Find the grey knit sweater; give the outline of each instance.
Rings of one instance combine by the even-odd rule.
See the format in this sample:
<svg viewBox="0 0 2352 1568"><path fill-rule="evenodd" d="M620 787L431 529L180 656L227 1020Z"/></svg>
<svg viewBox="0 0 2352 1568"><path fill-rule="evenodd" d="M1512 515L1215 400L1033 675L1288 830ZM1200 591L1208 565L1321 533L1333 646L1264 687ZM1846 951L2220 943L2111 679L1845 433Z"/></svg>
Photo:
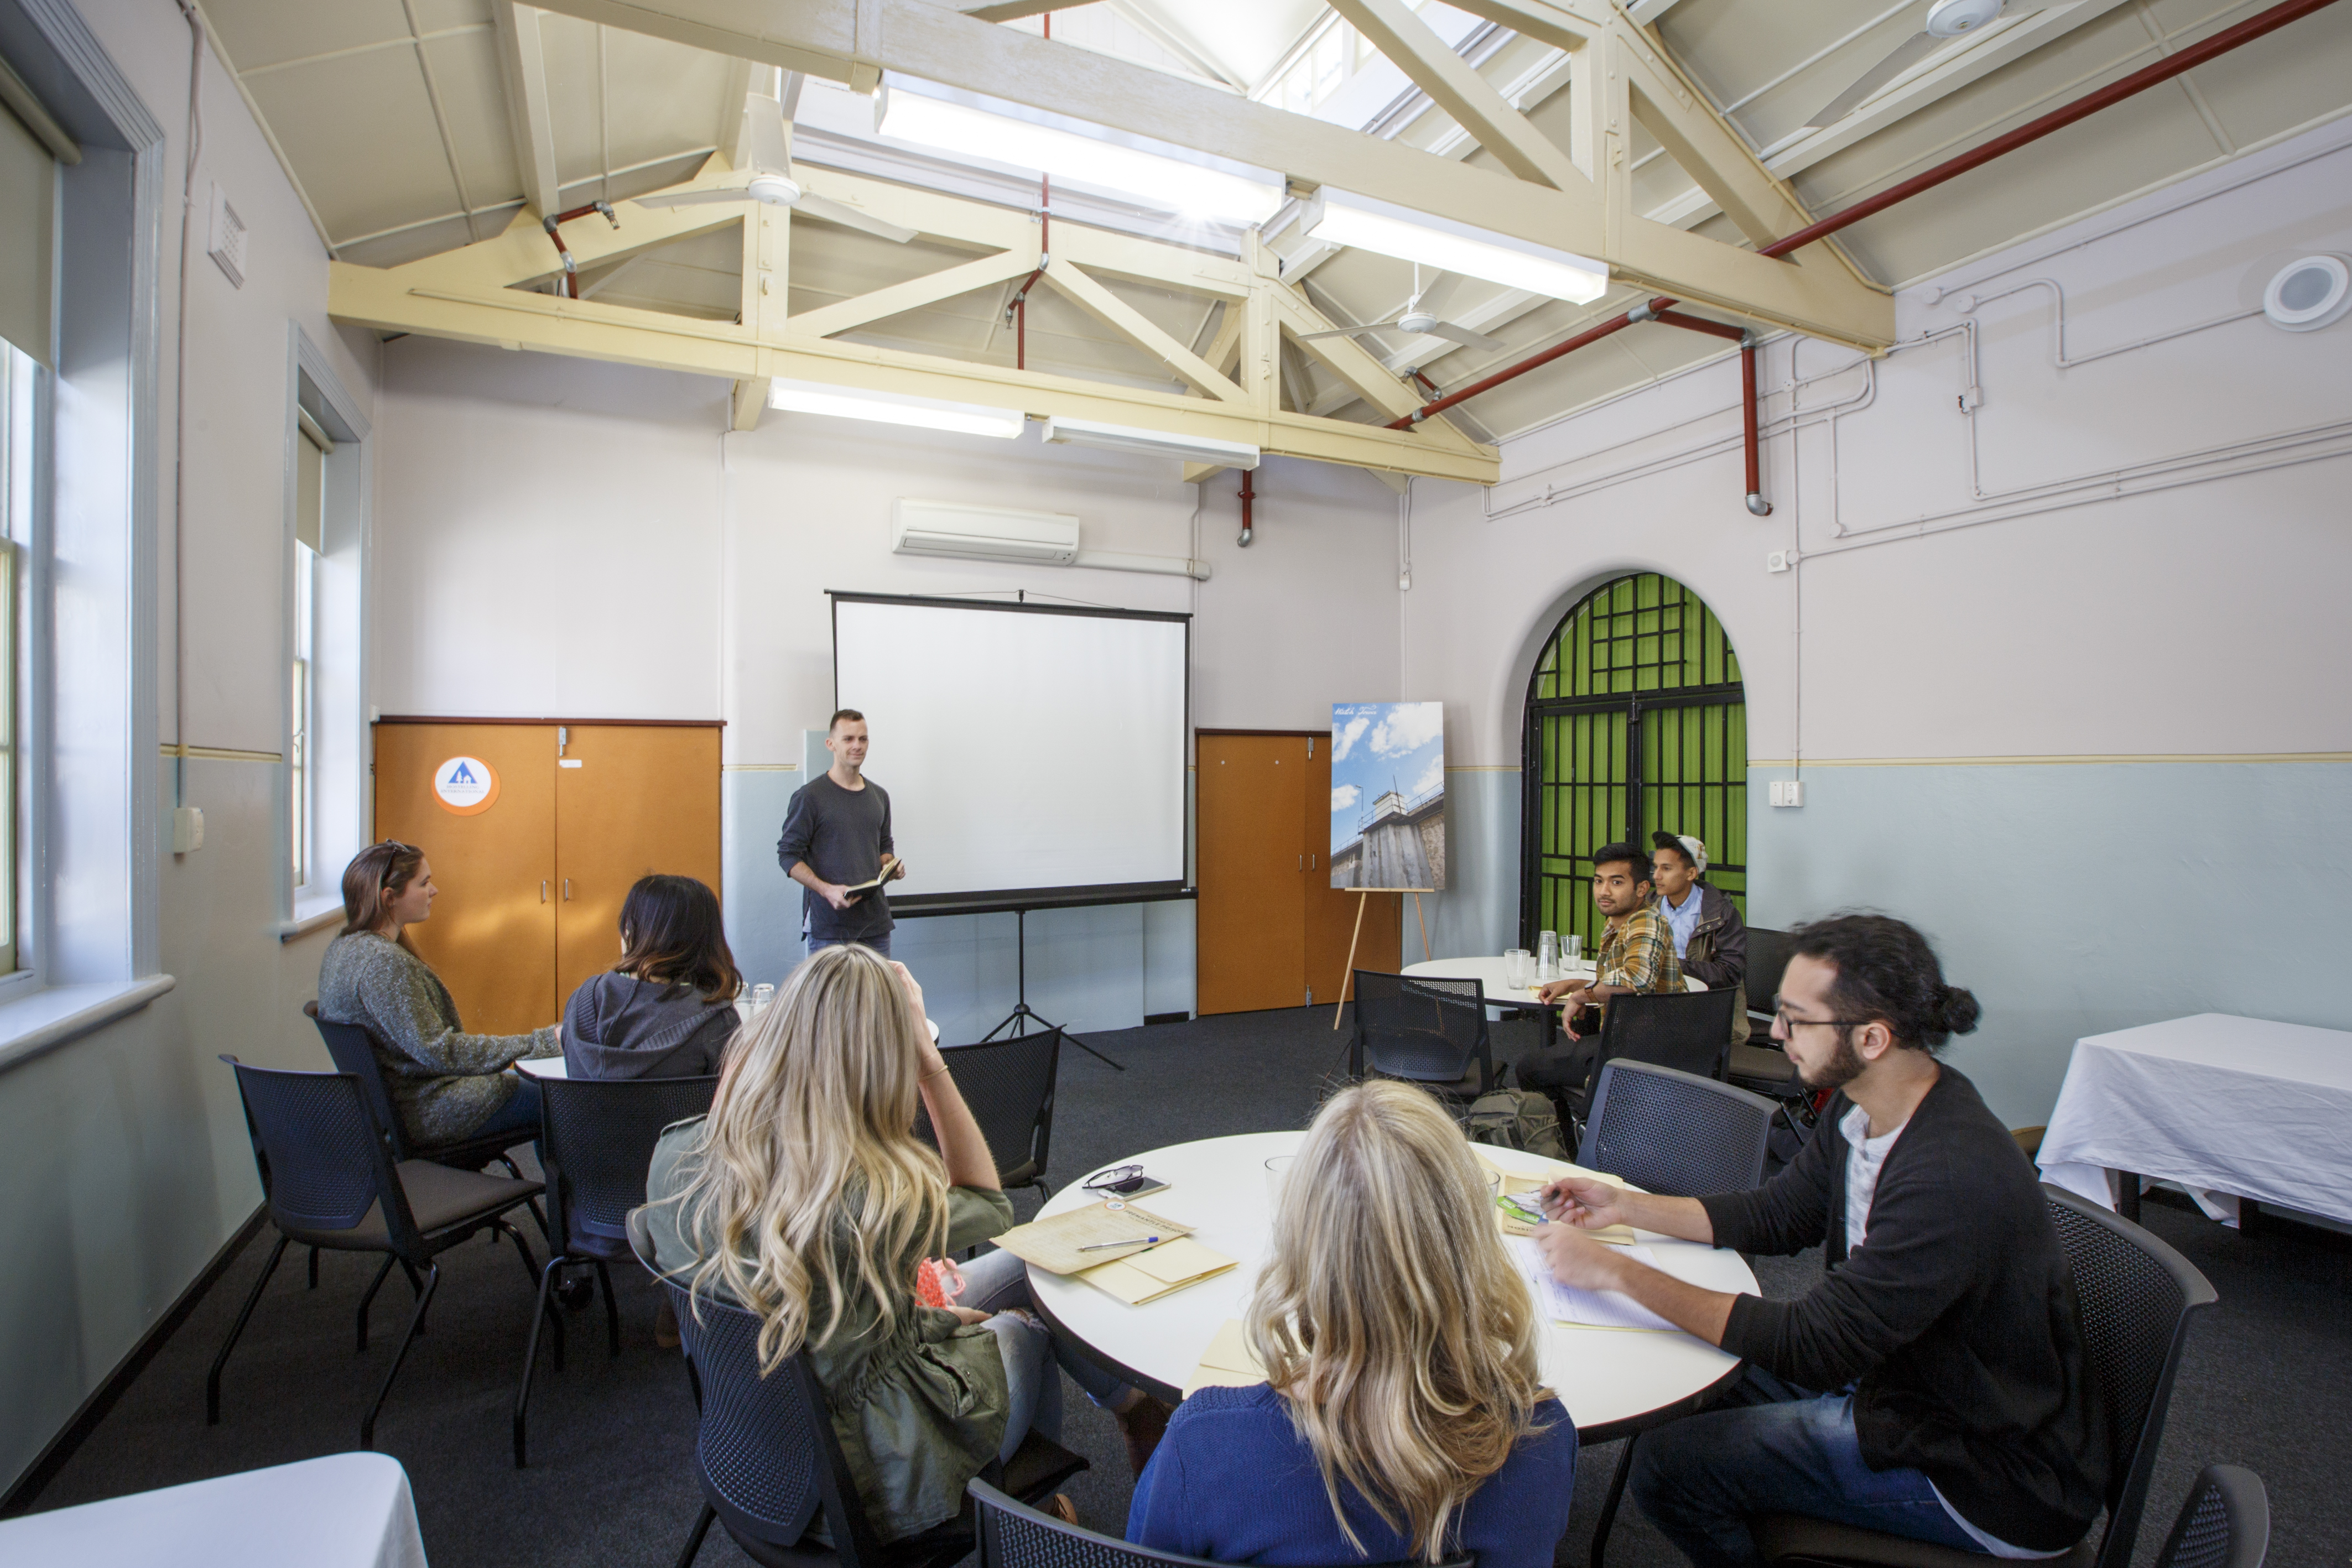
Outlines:
<svg viewBox="0 0 2352 1568"><path fill-rule="evenodd" d="M465 1034L450 993L427 964L399 944L372 932L340 936L330 944L321 963L318 1004L321 1018L368 1029L406 1134L416 1142L434 1145L462 1138L486 1124L515 1092L518 1080L507 1069L519 1059L557 1056L562 1051L553 1027L514 1037Z"/></svg>

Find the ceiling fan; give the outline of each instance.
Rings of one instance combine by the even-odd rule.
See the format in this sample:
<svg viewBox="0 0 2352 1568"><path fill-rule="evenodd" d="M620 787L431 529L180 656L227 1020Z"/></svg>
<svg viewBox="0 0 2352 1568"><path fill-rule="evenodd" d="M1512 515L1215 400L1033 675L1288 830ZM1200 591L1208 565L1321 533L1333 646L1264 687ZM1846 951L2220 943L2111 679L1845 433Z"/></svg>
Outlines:
<svg viewBox="0 0 2352 1568"><path fill-rule="evenodd" d="M748 166L714 187L636 197L638 206L656 207L753 201L791 208L803 215L903 244L915 239L917 231L878 219L840 202L810 193L790 176L790 130L781 100L755 93L746 95L743 143L749 148Z"/></svg>
<svg viewBox="0 0 2352 1568"><path fill-rule="evenodd" d="M1398 317L1383 321L1301 334L1300 340L1335 337L1352 337L1392 329L1443 338L1457 343L1491 351L1505 348L1504 340L1441 319L1435 312L1460 279L1458 275L1439 273L1425 288L1421 282L1421 266L1414 264L1414 292Z"/></svg>
<svg viewBox="0 0 2352 1568"><path fill-rule="evenodd" d="M2045 9L2060 0L1937 0L1928 6L1923 29L1912 35L1811 117L1802 129L1811 130L1832 125L1948 41L1972 33L2005 16L2022 16Z"/></svg>

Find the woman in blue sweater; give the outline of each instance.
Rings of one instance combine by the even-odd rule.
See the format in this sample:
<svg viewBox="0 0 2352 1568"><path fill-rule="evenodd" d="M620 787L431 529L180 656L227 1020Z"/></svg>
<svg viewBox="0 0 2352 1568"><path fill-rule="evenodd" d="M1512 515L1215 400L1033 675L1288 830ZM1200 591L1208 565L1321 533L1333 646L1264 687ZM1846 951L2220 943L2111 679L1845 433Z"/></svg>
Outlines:
<svg viewBox="0 0 2352 1568"><path fill-rule="evenodd" d="M1269 1377L1260 1385L1203 1388L1180 1406L1134 1492L1127 1539L1152 1548L1269 1568L1341 1563L1432 1562L1469 1551L1482 1568L1549 1568L1572 1504L1577 1432L1560 1405L1539 1387L1537 1315L1527 1287L1503 1248L1485 1181L1457 1125L1424 1091L1388 1080L1349 1087L1323 1106L1284 1181L1270 1254L1244 1317L1244 1333Z"/></svg>

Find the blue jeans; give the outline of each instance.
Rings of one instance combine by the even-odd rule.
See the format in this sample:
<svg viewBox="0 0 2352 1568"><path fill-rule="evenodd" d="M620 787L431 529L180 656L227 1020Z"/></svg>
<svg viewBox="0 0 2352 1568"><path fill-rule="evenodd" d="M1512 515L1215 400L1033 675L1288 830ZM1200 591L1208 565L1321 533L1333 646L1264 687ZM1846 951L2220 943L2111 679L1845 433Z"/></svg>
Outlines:
<svg viewBox="0 0 2352 1568"><path fill-rule="evenodd" d="M877 936L853 939L804 937L805 953L809 957L826 947L854 945L866 946L886 959L890 956L891 932L885 932Z"/></svg>
<svg viewBox="0 0 2352 1568"><path fill-rule="evenodd" d="M1033 1299L1024 1265L1015 1255L998 1249L960 1268L968 1287L955 1304L991 1314L983 1325L997 1335L1008 1378L1008 1417L1000 1458L1007 1462L1031 1430L1057 1442L1062 1432L1062 1399L1057 1364L1098 1406L1115 1406L1129 1390L1113 1375L1085 1359L1029 1312Z"/></svg>
<svg viewBox="0 0 2352 1568"><path fill-rule="evenodd" d="M516 1090L501 1108L470 1134L469 1138L506 1133L515 1134L518 1142L526 1134L537 1139L541 1126L541 1092L536 1080L525 1072L509 1071L508 1076L519 1082Z"/></svg>
<svg viewBox="0 0 2352 1568"><path fill-rule="evenodd" d="M1786 1513L1832 1521L1963 1551L1984 1552L1945 1510L1927 1477L1915 1468L1873 1471L1860 1455L1850 1394L1812 1396L1753 1367L1730 1396L1734 1404L1683 1418L1640 1437L1628 1487L1644 1515L1698 1568L1761 1568L1763 1562L1748 1525L1753 1515Z"/></svg>

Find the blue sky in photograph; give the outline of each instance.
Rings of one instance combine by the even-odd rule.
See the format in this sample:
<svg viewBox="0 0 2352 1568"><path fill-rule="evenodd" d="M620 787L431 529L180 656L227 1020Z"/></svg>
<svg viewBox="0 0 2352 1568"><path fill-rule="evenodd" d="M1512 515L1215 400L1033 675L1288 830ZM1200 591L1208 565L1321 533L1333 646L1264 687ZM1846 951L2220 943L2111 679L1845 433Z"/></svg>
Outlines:
<svg viewBox="0 0 2352 1568"><path fill-rule="evenodd" d="M1335 704L1332 708L1330 848L1334 853L1357 836L1359 822L1379 794L1394 788L1410 800L1443 785L1443 704L1432 702L1398 704Z"/></svg>

